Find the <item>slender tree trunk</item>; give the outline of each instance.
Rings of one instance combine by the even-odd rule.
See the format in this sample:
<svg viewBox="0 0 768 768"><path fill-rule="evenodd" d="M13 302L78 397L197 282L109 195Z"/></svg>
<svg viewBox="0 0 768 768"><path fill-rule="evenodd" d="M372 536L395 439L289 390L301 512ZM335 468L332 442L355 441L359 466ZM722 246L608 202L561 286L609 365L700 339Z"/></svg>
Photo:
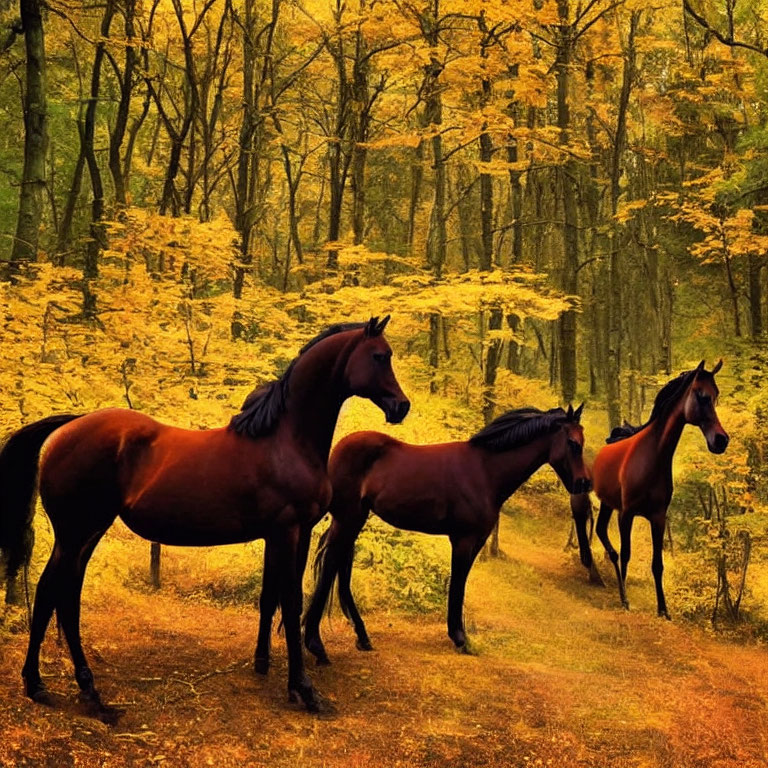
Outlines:
<svg viewBox="0 0 768 768"><path fill-rule="evenodd" d="M120 96L113 126L110 132L109 143L109 167L114 187L115 201L118 207L125 207L127 200L126 180L124 174L124 167L120 155L121 148L127 129L136 63L137 61L136 50L133 44L135 37L135 30L134 21L136 0L126 0L124 6L126 44L125 49L125 64L120 84Z"/></svg>
<svg viewBox="0 0 768 768"><path fill-rule="evenodd" d="M74 216L82 185L82 177L85 166L85 156L81 141L80 151L73 171L72 180L65 204L57 236L57 243L56 250L58 257L57 262L60 266L64 266L66 252L70 241Z"/></svg>
<svg viewBox="0 0 768 768"><path fill-rule="evenodd" d="M423 139L413 151L413 157L411 163L411 176L409 210L407 242L407 250L410 255L412 252L414 243L416 214L420 203L422 183L424 174L423 166L425 141Z"/></svg>
<svg viewBox="0 0 768 768"><path fill-rule="evenodd" d="M756 339L760 337L763 331L762 314L762 294L761 275L763 264L762 257L755 254L749 254L748 259L749 292L750 308L750 327L752 338Z"/></svg>
<svg viewBox="0 0 768 768"><path fill-rule="evenodd" d="M570 72L573 50L573 27L569 20L569 0L558 0L558 12L561 21L555 66L557 82L557 121L560 132L559 141L568 157L559 167L559 193L561 197L563 218L563 255L561 288L566 294L575 295L578 290L578 217L577 203L578 183L578 164L568 151L570 120ZM562 314L558 324L559 358L560 383L563 401L567 403L572 402L575 396L577 380L576 351L577 337L577 320L575 311L569 310Z"/></svg>
<svg viewBox="0 0 768 768"><path fill-rule="evenodd" d="M42 215L43 195L46 181L45 162L47 147L47 117L44 31L40 0L20 0L20 10L21 22L24 33L26 58L24 100L24 155L16 231L10 256L12 262L36 259Z"/></svg>
<svg viewBox="0 0 768 768"><path fill-rule="evenodd" d="M83 125L83 140L82 147L90 177L92 190L92 202L90 236L86 250L83 270L84 316L94 317L96 308L96 297L91 290L90 281L98 276L98 260L101 250L106 247L106 231L103 224L104 210L104 191L101 173L97 160L94 146L96 114L100 92L102 63L105 55L105 47L115 9L114 0L107 0L100 30L102 36L96 47L92 72L90 94Z"/></svg>

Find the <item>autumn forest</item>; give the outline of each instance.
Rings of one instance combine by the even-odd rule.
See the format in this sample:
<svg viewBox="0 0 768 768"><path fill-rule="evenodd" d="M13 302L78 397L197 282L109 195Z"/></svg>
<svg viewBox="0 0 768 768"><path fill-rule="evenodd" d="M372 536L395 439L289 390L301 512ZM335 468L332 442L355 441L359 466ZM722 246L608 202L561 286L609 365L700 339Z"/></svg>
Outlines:
<svg viewBox="0 0 768 768"><path fill-rule="evenodd" d="M459 656L444 633L452 559L448 539L395 529L373 515L355 543L352 583L376 652L358 652L347 619L334 605L321 627L332 666L306 668L334 714L315 721L285 700L285 636L273 635L274 668L264 680L252 674L259 591L266 582L262 541L225 547L152 547L118 522L96 550L83 591L83 641L103 694L127 711L117 726L89 717L75 702L70 660L52 625L43 648L43 680L73 701L59 708L34 708L19 685L35 588L55 541L47 516L37 513L32 557L0 619L0 766L32 765L593 766L759 766L768 764L768 394L768 38L768 5L762 0L687 0L661 4L622 0L0 0L0 434L52 415L123 407L190 430L224 427L255 387L288 375L300 348L330 325L392 316L386 329L394 373L412 405L402 424L360 397L342 405L333 442L357 430L376 430L416 444L465 441L511 409L583 406L584 461L589 468L614 426L647 422L661 387L702 360L718 381L708 396L730 441L723 456L704 427L685 429L673 463L674 495L662 525L670 623L657 618L651 535L642 519L636 523L627 586L632 610L623 611L598 529L590 544L605 590L588 581L570 488L558 470L540 470L507 502L469 577L463 615L471 645ZM312 533L310 566L328 522ZM316 576L308 566L303 591L310 596ZM611 523L613 545L626 533Z"/></svg>

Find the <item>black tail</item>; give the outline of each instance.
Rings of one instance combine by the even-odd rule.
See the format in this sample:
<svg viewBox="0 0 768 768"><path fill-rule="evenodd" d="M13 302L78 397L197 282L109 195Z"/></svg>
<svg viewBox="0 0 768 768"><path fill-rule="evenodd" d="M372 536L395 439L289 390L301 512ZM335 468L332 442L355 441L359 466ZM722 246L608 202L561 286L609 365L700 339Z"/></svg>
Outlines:
<svg viewBox="0 0 768 768"><path fill-rule="evenodd" d="M330 525L321 535L319 539L317 548L313 562L313 569L314 587L316 590L321 573L328 553L328 540L331 529ZM332 610L333 596L333 585L331 585L325 610L326 615L330 616ZM333 580L336 581L336 573Z"/></svg>
<svg viewBox="0 0 768 768"><path fill-rule="evenodd" d="M7 586L6 600L11 596L11 587L21 566L28 563L31 557L34 541L33 519L39 456L43 443L56 429L81 416L70 414L63 414L45 418L24 427L9 436L0 452L0 553L5 564Z"/></svg>

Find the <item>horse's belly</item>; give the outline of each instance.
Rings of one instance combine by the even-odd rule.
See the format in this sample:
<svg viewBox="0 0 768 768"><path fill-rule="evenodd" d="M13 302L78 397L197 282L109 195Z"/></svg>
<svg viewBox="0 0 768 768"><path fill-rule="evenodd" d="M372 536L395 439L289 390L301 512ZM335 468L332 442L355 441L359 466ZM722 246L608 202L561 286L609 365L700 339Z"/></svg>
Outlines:
<svg viewBox="0 0 768 768"><path fill-rule="evenodd" d="M243 526L234 520L229 521L221 518L214 520L184 518L180 520L167 516L155 519L129 515L122 516L125 523L133 532L145 539L165 545L184 546L213 546L242 543L266 537L266 528L262 525Z"/></svg>
<svg viewBox="0 0 768 768"><path fill-rule="evenodd" d="M383 520L397 528L429 534L442 534L447 532L448 518L448 511L446 505L440 500L433 498L424 498L417 501L401 502L397 504L388 504L384 501L377 500L373 509L374 513Z"/></svg>
<svg viewBox="0 0 768 768"><path fill-rule="evenodd" d="M264 537L280 510L269 504L268 498L260 498L258 494L246 499L227 494L213 494L199 488L196 494L192 489L177 488L173 491L149 491L127 504L120 515L131 530L144 538L164 544L186 546L201 546L240 543Z"/></svg>

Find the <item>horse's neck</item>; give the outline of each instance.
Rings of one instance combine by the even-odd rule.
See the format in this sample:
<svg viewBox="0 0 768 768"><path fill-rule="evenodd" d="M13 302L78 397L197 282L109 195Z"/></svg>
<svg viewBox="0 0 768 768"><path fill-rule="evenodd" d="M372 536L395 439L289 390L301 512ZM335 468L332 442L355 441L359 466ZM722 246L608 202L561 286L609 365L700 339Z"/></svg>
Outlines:
<svg viewBox="0 0 768 768"><path fill-rule="evenodd" d="M491 493L500 506L527 480L548 460L551 435L544 435L523 446L503 452L494 453L486 451L485 465L487 469Z"/></svg>
<svg viewBox="0 0 768 768"><path fill-rule="evenodd" d="M684 397L673 409L664 421L652 426L648 436L654 441L654 452L660 464L671 466L674 454L679 443L686 422L683 409Z"/></svg>
<svg viewBox="0 0 768 768"><path fill-rule="evenodd" d="M306 456L314 455L315 460L326 466L336 424L341 406L348 396L344 384L344 373L353 345L348 339L336 339L331 337L309 350L299 358L291 374L284 423L292 438L301 445L302 451Z"/></svg>

